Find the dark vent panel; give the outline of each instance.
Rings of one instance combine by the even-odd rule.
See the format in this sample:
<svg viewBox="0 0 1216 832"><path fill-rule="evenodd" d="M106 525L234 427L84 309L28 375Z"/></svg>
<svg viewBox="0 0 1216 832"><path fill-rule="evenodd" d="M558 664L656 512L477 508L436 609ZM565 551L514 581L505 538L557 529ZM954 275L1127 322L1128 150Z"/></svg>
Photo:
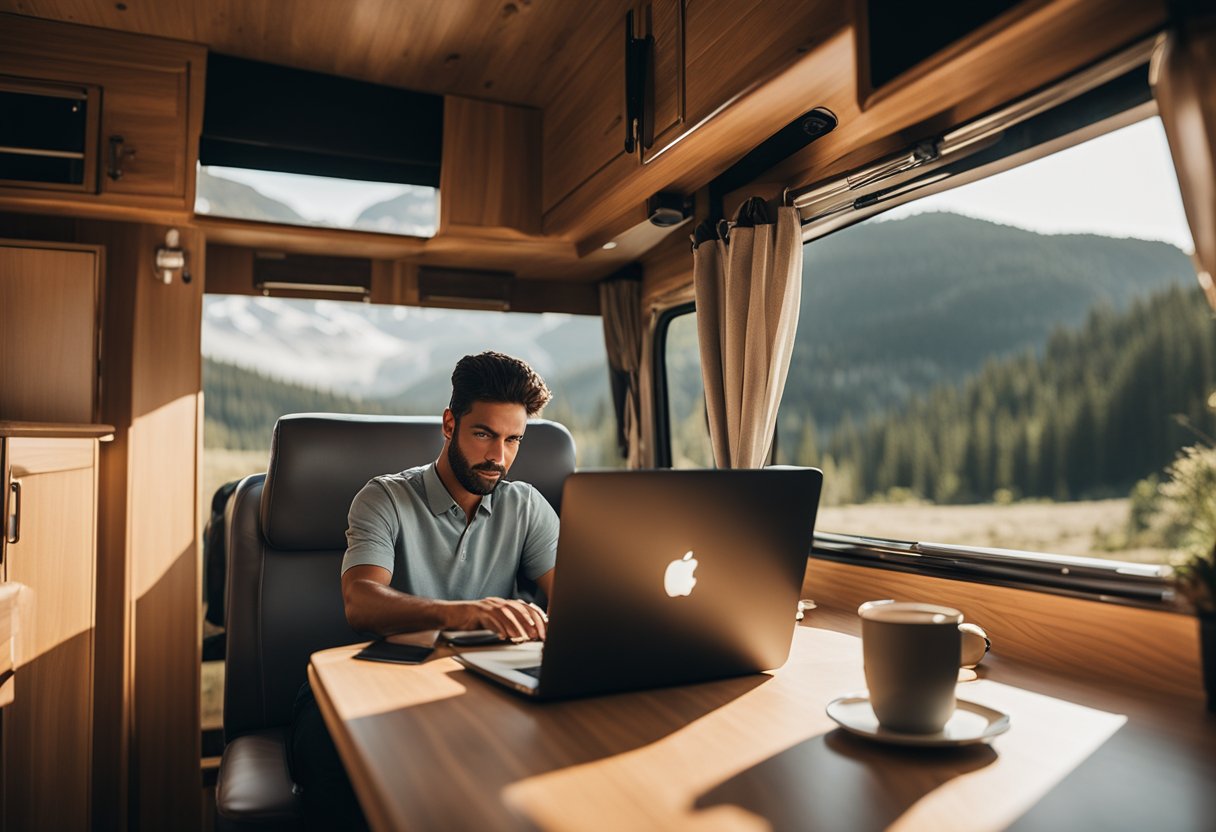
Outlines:
<svg viewBox="0 0 1216 832"><path fill-rule="evenodd" d="M204 124L199 157L203 164L381 182L438 187L442 145L443 97L211 53L208 58Z"/></svg>

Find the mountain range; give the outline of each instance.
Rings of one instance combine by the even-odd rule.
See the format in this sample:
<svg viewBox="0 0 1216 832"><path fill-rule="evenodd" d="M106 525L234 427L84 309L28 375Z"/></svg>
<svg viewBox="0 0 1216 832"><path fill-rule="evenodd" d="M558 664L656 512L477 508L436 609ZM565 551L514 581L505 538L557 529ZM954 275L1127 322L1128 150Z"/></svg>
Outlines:
<svg viewBox="0 0 1216 832"><path fill-rule="evenodd" d="M1192 288L1196 278L1188 255L1166 243L1083 234L1048 235L950 213L927 213L890 221L873 220L836 233L807 246L798 332L782 410L801 425L808 414L826 439L847 413L856 422L901 405L915 392L958 383L978 373L985 363L1029 350L1042 354L1054 332L1079 327L1093 308L1125 311L1132 302L1174 285ZM268 377L380 404L402 412L431 412L442 406L451 367L462 354L490 347L522 356L567 394L557 399L586 424L605 408L608 392L600 321L595 317L444 310L238 296L206 296L202 351L212 360L253 369ZM292 209L240 183L203 176L199 186L214 211L227 216L247 210L266 220L295 221ZM668 348L668 367L684 368L670 378L672 402L695 402L699 387L695 343L687 330ZM385 228L418 222L425 210L411 192L366 208L360 221Z"/></svg>
<svg viewBox="0 0 1216 832"><path fill-rule="evenodd" d="M488 348L524 357L546 378L592 365L606 368L601 322L595 317L558 314L531 314L392 307L339 301L208 295L204 303L202 347L206 357L258 371L267 376L357 398L398 398L421 384L445 388L453 365L461 356Z"/></svg>
<svg viewBox="0 0 1216 832"><path fill-rule="evenodd" d="M337 223L309 220L285 203L264 194L252 186L217 175L205 167L199 169L197 181L196 212L208 215L298 225L333 227ZM349 227L367 231L425 237L434 236L437 225L437 190L428 187L401 185L402 192L396 196L372 204L363 209Z"/></svg>
<svg viewBox="0 0 1216 832"><path fill-rule="evenodd" d="M856 420L904 402L911 393L942 384L953 385L978 372L986 362L1030 349L1042 354L1054 330L1078 328L1095 307L1124 312L1135 301L1174 285L1190 288L1196 284L1191 258L1168 243L1085 234L1048 235L950 213L927 213L894 220L862 223L806 246L803 289L793 360L783 405L811 411L819 428L830 431L847 412Z"/></svg>

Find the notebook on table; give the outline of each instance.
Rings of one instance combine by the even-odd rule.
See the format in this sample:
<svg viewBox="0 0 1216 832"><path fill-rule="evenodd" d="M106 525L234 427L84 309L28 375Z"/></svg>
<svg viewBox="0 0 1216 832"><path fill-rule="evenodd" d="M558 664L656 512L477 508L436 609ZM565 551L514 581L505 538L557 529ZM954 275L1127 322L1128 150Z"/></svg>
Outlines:
<svg viewBox="0 0 1216 832"><path fill-rule="evenodd" d="M755 673L781 666L787 659L822 486L822 472L812 468L772 468L756 470L662 470L574 473L566 480L547 641L460 653L456 659L470 669L528 696L552 699L667 686Z"/></svg>

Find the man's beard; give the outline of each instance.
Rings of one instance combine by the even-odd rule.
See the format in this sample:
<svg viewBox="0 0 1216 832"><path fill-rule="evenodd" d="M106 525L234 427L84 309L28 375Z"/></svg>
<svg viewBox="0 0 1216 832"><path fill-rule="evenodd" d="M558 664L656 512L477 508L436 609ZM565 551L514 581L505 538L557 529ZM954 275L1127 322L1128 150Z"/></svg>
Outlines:
<svg viewBox="0 0 1216 832"><path fill-rule="evenodd" d="M455 435L449 443L448 460L451 468L457 480L466 491L476 495L488 495L493 491L506 475L506 468L495 463L485 462L471 467L467 458L460 450ZM497 472L500 476L492 480L487 480L477 475L476 471Z"/></svg>

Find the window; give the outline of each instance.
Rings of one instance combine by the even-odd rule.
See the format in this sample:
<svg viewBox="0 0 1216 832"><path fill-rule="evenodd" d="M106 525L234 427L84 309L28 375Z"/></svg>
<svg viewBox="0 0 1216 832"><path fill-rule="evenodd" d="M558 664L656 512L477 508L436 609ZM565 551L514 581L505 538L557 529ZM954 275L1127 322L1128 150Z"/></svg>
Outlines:
<svg viewBox="0 0 1216 832"><path fill-rule="evenodd" d="M443 97L212 52L207 59L203 123L199 143L199 167L196 213L289 224L366 230L425 237L434 235L437 224L437 199L443 140Z"/></svg>
<svg viewBox="0 0 1216 832"><path fill-rule="evenodd" d="M1193 250L1161 124L1154 117L1006 172L923 199L806 244L803 298L794 355L778 421L777 462L821 466L826 477L817 530L855 536L1160 564L1182 545L1194 518L1185 517L1189 484L1216 470L1216 395L1216 326L1196 282L1189 254ZM692 389L673 369L695 361L695 318L691 314L672 321L666 346L674 458L695 444Z"/></svg>
<svg viewBox="0 0 1216 832"><path fill-rule="evenodd" d="M204 411L203 487L200 496L200 526L210 516L212 496L222 484L266 470L273 425L281 414L300 412L341 412L375 414L440 415L449 400L451 370L461 356L491 348L524 358L544 376L554 395L543 416L566 425L575 437L578 467L621 467L600 318L560 314L530 314L382 306L347 301L303 300L237 295L205 295L202 332ZM219 631L209 619L204 626L201 702L205 749L219 742L224 664L213 659Z"/></svg>
<svg viewBox="0 0 1216 832"><path fill-rule="evenodd" d="M349 180L289 173L199 165L195 211L199 214L293 225L329 227L422 237L434 237L438 223L438 189L423 186Z"/></svg>
<svg viewBox="0 0 1216 832"><path fill-rule="evenodd" d="M714 467L714 461L709 435L697 338L696 315L691 306L665 321L663 343L666 392L666 412L670 441L670 463L673 468Z"/></svg>
<svg viewBox="0 0 1216 832"><path fill-rule="evenodd" d="M620 467L601 322L595 317L558 314L532 314L379 306L355 302L212 295L205 296L202 339L205 405L203 502L224 482L265 469L273 424L284 413L317 411L439 416L448 402L451 370L461 356L492 348L522 357L545 377L555 396L542 415L566 425L575 436L578 467Z"/></svg>

